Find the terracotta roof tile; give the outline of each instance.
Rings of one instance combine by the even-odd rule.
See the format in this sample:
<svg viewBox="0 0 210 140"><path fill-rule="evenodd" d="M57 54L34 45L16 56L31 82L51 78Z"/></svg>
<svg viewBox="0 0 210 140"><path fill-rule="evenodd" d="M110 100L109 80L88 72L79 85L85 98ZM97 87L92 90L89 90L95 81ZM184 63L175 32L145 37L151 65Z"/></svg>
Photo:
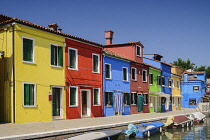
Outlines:
<svg viewBox="0 0 210 140"><path fill-rule="evenodd" d="M189 76L188 77L188 81L200 81L202 80ZM184 81L184 76L182 76L181 80Z"/></svg>
<svg viewBox="0 0 210 140"><path fill-rule="evenodd" d="M192 74L204 74L205 72L206 71L201 71L189 72L185 71L185 73Z"/></svg>
<svg viewBox="0 0 210 140"><path fill-rule="evenodd" d="M165 64L165 65L172 66L171 64L164 62L153 59L146 57L144 57L144 58L158 62Z"/></svg>
<svg viewBox="0 0 210 140"><path fill-rule="evenodd" d="M133 42L123 43L113 44L107 45L103 45L104 47L108 47L111 46L109 47L114 46L119 46L126 45L139 44L144 47L141 43L140 41L137 41Z"/></svg>
<svg viewBox="0 0 210 140"><path fill-rule="evenodd" d="M124 59L130 61L134 61L122 55L115 52L111 51L107 49L105 49L103 50L105 54L119 58Z"/></svg>

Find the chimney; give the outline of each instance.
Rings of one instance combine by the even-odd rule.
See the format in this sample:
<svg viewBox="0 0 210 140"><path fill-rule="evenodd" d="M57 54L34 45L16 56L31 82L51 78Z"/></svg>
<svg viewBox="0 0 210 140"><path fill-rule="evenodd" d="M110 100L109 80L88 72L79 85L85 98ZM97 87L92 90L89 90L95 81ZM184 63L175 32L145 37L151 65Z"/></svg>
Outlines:
<svg viewBox="0 0 210 140"><path fill-rule="evenodd" d="M188 80L188 73L184 73L184 82L187 82Z"/></svg>
<svg viewBox="0 0 210 140"><path fill-rule="evenodd" d="M51 30L56 31L57 31L58 26L59 27L55 22L54 24L50 24L48 25Z"/></svg>
<svg viewBox="0 0 210 140"><path fill-rule="evenodd" d="M111 45L112 43L113 36L114 32L110 30L109 31L105 31L105 32L106 45Z"/></svg>
<svg viewBox="0 0 210 140"><path fill-rule="evenodd" d="M59 27L58 32L62 33L62 28L61 30Z"/></svg>

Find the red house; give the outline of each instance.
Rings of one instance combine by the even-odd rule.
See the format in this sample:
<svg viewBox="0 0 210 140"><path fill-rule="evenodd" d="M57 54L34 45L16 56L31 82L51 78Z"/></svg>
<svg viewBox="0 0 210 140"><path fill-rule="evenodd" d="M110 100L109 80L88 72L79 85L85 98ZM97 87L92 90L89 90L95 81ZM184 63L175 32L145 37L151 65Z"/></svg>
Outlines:
<svg viewBox="0 0 210 140"><path fill-rule="evenodd" d="M76 37L67 37L65 41L66 43L65 54L66 72L66 113L67 119L71 119L87 117L103 117L102 90L102 45L97 43Z"/></svg>
<svg viewBox="0 0 210 140"><path fill-rule="evenodd" d="M141 41L133 42L116 44L112 44L113 35L113 31L105 31L106 45L104 45L105 48L111 51L115 52L124 56L134 61L130 63L131 70L130 77L130 86L131 84L130 91L131 89L130 98L130 113L132 114L136 114L140 112L149 113L149 67L148 65L143 63L143 52L144 46L139 42Z"/></svg>

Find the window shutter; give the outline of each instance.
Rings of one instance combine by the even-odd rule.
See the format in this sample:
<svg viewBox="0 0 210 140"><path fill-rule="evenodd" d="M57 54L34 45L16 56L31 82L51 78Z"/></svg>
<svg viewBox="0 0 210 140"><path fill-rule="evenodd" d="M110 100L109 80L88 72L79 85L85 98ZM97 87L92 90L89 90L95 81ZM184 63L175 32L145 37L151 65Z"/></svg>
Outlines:
<svg viewBox="0 0 210 140"><path fill-rule="evenodd" d="M58 48L58 66L63 66L63 49L60 45Z"/></svg>
<svg viewBox="0 0 210 140"><path fill-rule="evenodd" d="M54 47L55 46L51 45L51 65L54 65L54 59L55 61L54 55L55 57Z"/></svg>
<svg viewBox="0 0 210 140"><path fill-rule="evenodd" d="M98 89L94 89L94 105L99 105L100 104L99 101L99 90Z"/></svg>
<svg viewBox="0 0 210 140"><path fill-rule="evenodd" d="M28 40L28 44L27 49L28 47L28 54L27 52L28 56L28 61L32 62L33 60L33 41L32 40Z"/></svg>
<svg viewBox="0 0 210 140"><path fill-rule="evenodd" d="M30 94L30 98L29 99L30 105L34 105L34 85L30 84L29 86Z"/></svg>
<svg viewBox="0 0 210 140"><path fill-rule="evenodd" d="M70 105L76 105L76 88L70 88Z"/></svg>
<svg viewBox="0 0 210 140"><path fill-rule="evenodd" d="M24 84L24 105L30 105L30 99L29 101L30 97L30 85L28 84Z"/></svg>
<svg viewBox="0 0 210 140"><path fill-rule="evenodd" d="M93 70L94 72L98 72L98 56L94 55L93 56Z"/></svg>
<svg viewBox="0 0 210 140"><path fill-rule="evenodd" d="M69 61L70 65L69 63L70 68L76 68L76 54L75 50L71 50L70 48L69 53L70 56L69 57L70 59Z"/></svg>

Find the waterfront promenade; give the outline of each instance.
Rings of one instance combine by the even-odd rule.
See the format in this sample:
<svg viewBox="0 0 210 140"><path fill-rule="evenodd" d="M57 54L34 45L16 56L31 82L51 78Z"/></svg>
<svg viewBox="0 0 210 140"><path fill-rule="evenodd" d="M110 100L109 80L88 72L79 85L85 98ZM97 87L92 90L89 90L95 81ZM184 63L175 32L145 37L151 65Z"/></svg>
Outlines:
<svg viewBox="0 0 210 140"><path fill-rule="evenodd" d="M194 109L185 109L183 110L176 111L172 111L161 113L144 113L131 115L115 116L106 117L90 118L75 119L67 120L59 120L47 122L37 122L29 123L11 124L13 123L0 124L0 139L29 139L42 137L58 135L75 133L77 132L81 132L93 130L103 129L128 125L130 123L143 123L153 121L165 120L168 116L175 115L183 115L195 112L197 111Z"/></svg>

